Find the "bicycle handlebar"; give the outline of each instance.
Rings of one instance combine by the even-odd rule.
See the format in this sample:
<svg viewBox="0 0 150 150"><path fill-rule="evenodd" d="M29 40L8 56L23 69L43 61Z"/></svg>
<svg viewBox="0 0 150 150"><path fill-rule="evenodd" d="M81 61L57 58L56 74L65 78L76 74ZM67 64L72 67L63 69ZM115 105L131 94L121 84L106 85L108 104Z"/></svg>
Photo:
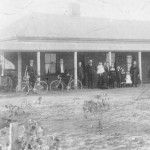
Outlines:
<svg viewBox="0 0 150 150"><path fill-rule="evenodd" d="M62 79L61 75L62 77L62 75L59 74L57 77L58 79ZM72 75L67 74L67 76L69 76L71 78L74 76Z"/></svg>

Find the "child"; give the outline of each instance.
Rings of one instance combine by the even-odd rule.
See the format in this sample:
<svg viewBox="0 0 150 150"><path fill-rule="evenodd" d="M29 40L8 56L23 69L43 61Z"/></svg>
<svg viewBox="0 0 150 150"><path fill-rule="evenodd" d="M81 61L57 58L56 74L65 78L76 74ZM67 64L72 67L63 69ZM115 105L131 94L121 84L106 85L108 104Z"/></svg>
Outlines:
<svg viewBox="0 0 150 150"><path fill-rule="evenodd" d="M121 70L121 87L125 87L126 83L125 77L126 79L126 74L123 68Z"/></svg>
<svg viewBox="0 0 150 150"><path fill-rule="evenodd" d="M131 72L127 72L126 77L126 86L128 87L129 85L129 88L132 84L130 73Z"/></svg>

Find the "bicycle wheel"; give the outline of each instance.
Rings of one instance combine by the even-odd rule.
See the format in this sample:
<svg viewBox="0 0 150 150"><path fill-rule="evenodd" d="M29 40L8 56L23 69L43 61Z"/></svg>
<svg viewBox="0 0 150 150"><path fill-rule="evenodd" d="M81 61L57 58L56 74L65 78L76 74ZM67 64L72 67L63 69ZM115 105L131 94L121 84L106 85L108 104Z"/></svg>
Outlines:
<svg viewBox="0 0 150 150"><path fill-rule="evenodd" d="M37 81L35 84L34 89L35 87L35 92L42 95L42 94L46 94L48 89L48 86L46 82L44 81Z"/></svg>
<svg viewBox="0 0 150 150"><path fill-rule="evenodd" d="M78 89L76 90L81 90L83 87L81 81L79 80L76 81L74 78L70 83L70 88L73 90Z"/></svg>
<svg viewBox="0 0 150 150"><path fill-rule="evenodd" d="M16 93L22 96L24 96L28 95L29 91L29 85L27 83L23 82L22 81L20 89L18 84L16 87Z"/></svg>
<svg viewBox="0 0 150 150"><path fill-rule="evenodd" d="M51 82L50 85L50 90L53 91L62 91L64 87L62 83L58 80L55 80Z"/></svg>

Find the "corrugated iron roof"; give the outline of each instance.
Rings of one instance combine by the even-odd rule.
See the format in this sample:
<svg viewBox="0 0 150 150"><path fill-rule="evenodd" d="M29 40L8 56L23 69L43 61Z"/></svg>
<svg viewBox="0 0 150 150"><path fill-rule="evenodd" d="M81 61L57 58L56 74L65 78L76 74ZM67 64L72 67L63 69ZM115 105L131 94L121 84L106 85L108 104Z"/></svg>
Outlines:
<svg viewBox="0 0 150 150"><path fill-rule="evenodd" d="M112 20L95 18L79 17L75 17L62 15L56 15L42 14L34 13L34 14L26 16L16 21L4 29L0 33L1 38L0 39L12 38L25 37L40 38L38 37L49 38L92 38L97 39L95 38L106 39L150 39L150 22L142 21L138 21L116 20Z"/></svg>

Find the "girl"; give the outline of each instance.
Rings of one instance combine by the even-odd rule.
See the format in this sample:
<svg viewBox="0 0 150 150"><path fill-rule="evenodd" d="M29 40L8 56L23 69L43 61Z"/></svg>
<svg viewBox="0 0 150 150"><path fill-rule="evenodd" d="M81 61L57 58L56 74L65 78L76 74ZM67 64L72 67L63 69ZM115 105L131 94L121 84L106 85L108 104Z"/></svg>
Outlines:
<svg viewBox="0 0 150 150"><path fill-rule="evenodd" d="M130 73L131 72L127 72L126 77L126 86L128 87L129 85L129 88L132 84Z"/></svg>

